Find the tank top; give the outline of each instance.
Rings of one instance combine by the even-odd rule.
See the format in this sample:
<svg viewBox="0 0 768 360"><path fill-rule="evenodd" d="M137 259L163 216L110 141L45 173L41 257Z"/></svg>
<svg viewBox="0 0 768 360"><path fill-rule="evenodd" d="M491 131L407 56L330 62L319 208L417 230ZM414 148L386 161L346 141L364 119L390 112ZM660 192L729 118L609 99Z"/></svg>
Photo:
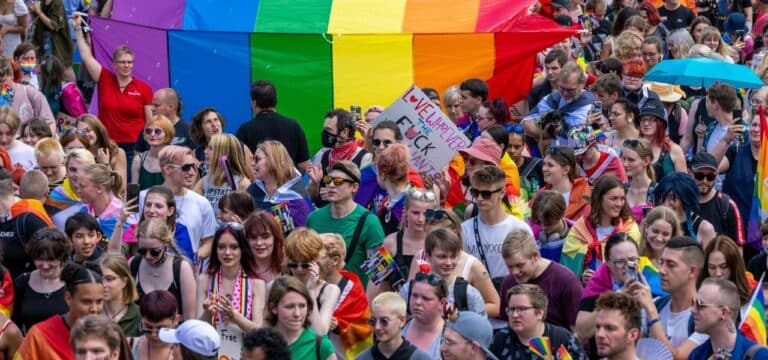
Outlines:
<svg viewBox="0 0 768 360"><path fill-rule="evenodd" d="M140 187L140 190L144 190L156 185L162 185L164 182L164 177L162 172L151 172L145 169L144 164L149 152L147 151L140 154L140 169L138 182Z"/></svg>
<svg viewBox="0 0 768 360"><path fill-rule="evenodd" d="M656 178L657 182L661 180L666 175L675 171L673 162L669 150L662 150L657 161L652 164Z"/></svg>
<svg viewBox="0 0 768 360"><path fill-rule="evenodd" d="M183 260L177 256L173 256L173 264L172 268L173 274L173 280L171 284L167 289L176 299L179 311L178 310L179 315L183 315L184 311L181 293L180 275L181 263ZM139 297L136 302L138 304L139 300L147 293L143 289L140 281L139 272L139 265L142 258L138 257L134 257L131 261L130 266L131 273L134 277Z"/></svg>

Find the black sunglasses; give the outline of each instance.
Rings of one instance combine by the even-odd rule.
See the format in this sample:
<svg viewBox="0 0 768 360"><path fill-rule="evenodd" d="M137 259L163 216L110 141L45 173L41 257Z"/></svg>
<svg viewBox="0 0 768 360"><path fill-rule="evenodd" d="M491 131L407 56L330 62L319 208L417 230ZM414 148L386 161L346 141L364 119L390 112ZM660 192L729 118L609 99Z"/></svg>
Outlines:
<svg viewBox="0 0 768 360"><path fill-rule="evenodd" d="M385 140L373 139L372 142L371 142L374 147L377 147L383 144L386 148L387 147L393 143L391 140Z"/></svg>
<svg viewBox="0 0 768 360"><path fill-rule="evenodd" d="M136 251L139 255L143 257L149 252L149 254L153 257L157 257L161 255L164 250L161 248L152 248L154 249L143 248L139 247Z"/></svg>
<svg viewBox="0 0 768 360"><path fill-rule="evenodd" d="M695 179L701 181L705 179L710 182L715 180L717 176L717 174L711 173L706 173L694 172L693 174Z"/></svg>
<svg viewBox="0 0 768 360"><path fill-rule="evenodd" d="M187 172L193 169L196 170L197 170L197 165L192 163L188 163L186 164L180 165L174 164L170 164L170 166L180 168L183 172Z"/></svg>
<svg viewBox="0 0 768 360"><path fill-rule="evenodd" d="M504 187L502 187L495 190L480 190L473 188L469 189L470 193L473 198L478 198L480 197L484 199L490 198L491 196L492 195L504 189Z"/></svg>
<svg viewBox="0 0 768 360"><path fill-rule="evenodd" d="M368 322L371 327L375 327L377 323L381 323L383 327L388 327L389 323L389 319L385 317L378 318L372 317L370 317L368 321Z"/></svg>
<svg viewBox="0 0 768 360"><path fill-rule="evenodd" d="M302 263L296 262L290 262L286 265L291 269L296 269L300 266L304 269L309 269L311 265L310 263L306 262L300 262Z"/></svg>
<svg viewBox="0 0 768 360"><path fill-rule="evenodd" d="M628 139L623 142L623 146L625 147L629 147L633 148L637 147L640 143L641 142L637 139Z"/></svg>
<svg viewBox="0 0 768 360"><path fill-rule="evenodd" d="M222 230L231 230L231 231L240 233L240 235L245 236L244 228L242 224L235 222L223 222L225 223L220 223L217 227L217 231Z"/></svg>
<svg viewBox="0 0 768 360"><path fill-rule="evenodd" d="M425 217L429 219L442 220L443 218L448 217L448 215L446 211L441 209L427 209L425 212Z"/></svg>
<svg viewBox="0 0 768 360"><path fill-rule="evenodd" d="M415 281L425 281L429 284L433 286L436 286L441 284L442 283L442 279L438 276L434 274L427 274L422 272L418 272L415 276Z"/></svg>

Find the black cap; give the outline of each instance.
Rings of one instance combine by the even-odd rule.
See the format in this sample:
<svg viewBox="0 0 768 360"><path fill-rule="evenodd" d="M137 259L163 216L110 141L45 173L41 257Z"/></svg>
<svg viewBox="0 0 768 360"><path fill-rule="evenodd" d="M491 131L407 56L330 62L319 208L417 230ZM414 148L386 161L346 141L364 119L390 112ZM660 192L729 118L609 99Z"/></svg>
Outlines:
<svg viewBox="0 0 768 360"><path fill-rule="evenodd" d="M662 120L666 123L667 121L667 117L666 110L663 103L656 97L649 97L645 102L640 109L640 116L649 115L654 116Z"/></svg>
<svg viewBox="0 0 768 360"><path fill-rule="evenodd" d="M570 0L551 0L551 6L557 8L564 8L569 9L570 7Z"/></svg>
<svg viewBox="0 0 768 360"><path fill-rule="evenodd" d="M708 168L717 171L718 169L718 165L716 160L713 155L707 152L698 152L692 159L690 165L691 170L695 170L706 169Z"/></svg>
<svg viewBox="0 0 768 360"><path fill-rule="evenodd" d="M566 15L559 15L554 18L554 21L559 25L568 27L573 26L573 20L570 16Z"/></svg>

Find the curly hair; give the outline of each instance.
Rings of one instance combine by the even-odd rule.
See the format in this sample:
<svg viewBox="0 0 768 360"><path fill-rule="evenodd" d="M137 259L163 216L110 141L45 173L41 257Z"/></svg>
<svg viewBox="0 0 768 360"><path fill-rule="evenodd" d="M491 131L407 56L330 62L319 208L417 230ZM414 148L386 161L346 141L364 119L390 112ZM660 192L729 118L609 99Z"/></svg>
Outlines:
<svg viewBox="0 0 768 360"><path fill-rule="evenodd" d="M634 329L641 329L641 316L642 306L638 300L630 295L625 293L620 293L611 291L603 294L597 299L596 306L596 311L605 310L618 310L624 317L626 322L625 326L625 330Z"/></svg>
<svg viewBox="0 0 768 360"><path fill-rule="evenodd" d="M408 165L410 161L408 146L401 143L395 143L385 149L376 157L375 162L380 176L385 179L399 184L408 183Z"/></svg>

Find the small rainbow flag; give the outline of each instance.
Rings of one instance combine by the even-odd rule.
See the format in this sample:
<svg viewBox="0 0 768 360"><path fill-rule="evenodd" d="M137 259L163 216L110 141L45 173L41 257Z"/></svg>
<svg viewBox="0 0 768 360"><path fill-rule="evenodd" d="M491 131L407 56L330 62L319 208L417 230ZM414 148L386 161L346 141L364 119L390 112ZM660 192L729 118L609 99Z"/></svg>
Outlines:
<svg viewBox="0 0 768 360"><path fill-rule="evenodd" d="M751 298L749 307L739 327L745 336L751 340L761 345L765 346L767 341L766 324L766 317L764 305L765 303L762 288L762 283L765 275L764 273L757 285Z"/></svg>
<svg viewBox="0 0 768 360"><path fill-rule="evenodd" d="M761 143L755 177L755 187L753 195L753 199L747 229L747 239L746 243L757 250L761 250L761 245L762 237L759 229L762 223L768 216L768 122L765 115L765 108L761 105L759 110L760 118L760 129Z"/></svg>
<svg viewBox="0 0 768 360"><path fill-rule="evenodd" d="M361 265L361 269L365 272L366 276L375 284L378 285L390 275L393 271L397 271L398 267L392 256L384 246L382 246L374 253Z"/></svg>
<svg viewBox="0 0 768 360"><path fill-rule="evenodd" d="M541 337L537 337L530 340L528 345L531 352L545 360L552 360L552 352L550 338L542 336Z"/></svg>
<svg viewBox="0 0 768 360"><path fill-rule="evenodd" d="M557 350L556 353L556 359L559 360L573 360L572 356L571 355L562 343Z"/></svg>

